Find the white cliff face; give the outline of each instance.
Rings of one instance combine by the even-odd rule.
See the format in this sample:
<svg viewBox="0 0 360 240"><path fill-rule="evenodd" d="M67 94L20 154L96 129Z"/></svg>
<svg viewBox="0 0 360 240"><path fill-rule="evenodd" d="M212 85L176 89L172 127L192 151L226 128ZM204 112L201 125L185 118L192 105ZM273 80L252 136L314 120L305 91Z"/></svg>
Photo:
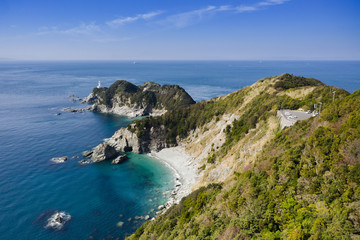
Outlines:
<svg viewBox="0 0 360 240"><path fill-rule="evenodd" d="M111 114L115 114L130 117L130 118L137 117L146 115L155 116L159 116L167 112L167 110L163 109L153 109L149 110L144 108L139 108L135 106L131 107L124 105L121 106L117 105L110 108L104 105L100 105L94 104L89 110L105 113Z"/></svg>
<svg viewBox="0 0 360 240"><path fill-rule="evenodd" d="M131 151L135 153L139 153L141 152L138 138L136 134L130 131L126 128L122 128L115 132L113 136L106 141L109 145L113 147L119 152L127 152Z"/></svg>
<svg viewBox="0 0 360 240"><path fill-rule="evenodd" d="M118 152L125 152L144 153L148 153L152 151L158 151L165 148L172 147L176 146L178 144L170 144L166 143L165 134L164 132L154 131L153 127L149 132L149 136L143 137L139 139L136 133L131 131L126 128L122 128L115 132L113 136L105 141L105 143L114 148Z"/></svg>

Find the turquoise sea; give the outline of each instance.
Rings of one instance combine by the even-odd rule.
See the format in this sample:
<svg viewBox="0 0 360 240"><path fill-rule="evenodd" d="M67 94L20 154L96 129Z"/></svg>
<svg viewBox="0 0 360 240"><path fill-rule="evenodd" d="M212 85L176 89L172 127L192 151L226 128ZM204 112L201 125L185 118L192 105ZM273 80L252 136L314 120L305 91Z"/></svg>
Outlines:
<svg viewBox="0 0 360 240"><path fill-rule="evenodd" d="M115 166L107 162L89 165L80 165L73 156L81 156L82 151L90 149L112 135L118 128L127 126L132 119L119 116L105 115L90 112L80 113L66 113L56 116L64 107L84 107L78 102L72 102L68 95L83 97L88 95L100 80L103 86L108 86L116 80L124 79L139 85L149 80L163 84L178 84L186 89L195 100L199 101L232 92L265 77L278 75L285 72L319 79L329 85L340 87L352 92L360 88L360 62L334 61L321 62L307 61L266 61L262 62L232 61L140 61L135 64L124 62L0 62L0 230L0 239L106 239L121 238L132 233L145 221L137 217L147 215L154 216L154 209L168 200L169 194L174 185L172 173L167 167L145 155L129 154L130 159L126 163ZM72 216L63 229L56 231L45 227L47 219L56 211L64 211ZM55 164L49 159L67 154L69 160L62 164Z"/></svg>

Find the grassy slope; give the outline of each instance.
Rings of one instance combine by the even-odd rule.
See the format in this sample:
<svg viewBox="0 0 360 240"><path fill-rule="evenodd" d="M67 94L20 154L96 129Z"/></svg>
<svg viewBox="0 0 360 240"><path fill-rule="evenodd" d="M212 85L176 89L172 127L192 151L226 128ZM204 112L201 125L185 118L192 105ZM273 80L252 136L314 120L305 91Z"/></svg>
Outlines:
<svg viewBox="0 0 360 240"><path fill-rule="evenodd" d="M204 162L204 176L203 183L212 182L208 177L210 173L224 165L231 166L231 172L221 184L210 184L197 190L155 220L147 222L128 239L317 239L356 239L360 233L360 121L360 90L350 95L344 91L336 90L340 97L332 104L331 88L315 82L317 87L303 87L284 91L274 87L280 78L269 78L260 81L253 85L228 96L201 103L201 107L194 105L199 116L206 115L205 120L200 120L194 128L190 125L181 138L196 138L191 135L205 133L207 126L212 126L226 114L237 114L237 120L223 130L226 138L222 143L221 148L211 148ZM324 110L320 116L296 124L280 132L275 126L270 124L279 108L299 108L310 109L314 102L322 101ZM262 149L248 156L251 161L247 161L241 151L246 144L260 145ZM163 116L162 119L143 120L150 124L163 123L169 128L169 132L179 128L161 121L170 117ZM191 108L185 118L180 118L180 122L190 121ZM270 137L261 142L265 131ZM306 91L306 95L297 94ZM196 128L195 132L189 131Z"/></svg>

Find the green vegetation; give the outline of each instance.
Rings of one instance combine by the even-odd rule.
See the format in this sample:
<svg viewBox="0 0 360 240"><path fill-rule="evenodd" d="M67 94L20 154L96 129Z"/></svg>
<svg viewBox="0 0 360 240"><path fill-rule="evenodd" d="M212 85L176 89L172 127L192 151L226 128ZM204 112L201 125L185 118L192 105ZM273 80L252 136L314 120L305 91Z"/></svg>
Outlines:
<svg viewBox="0 0 360 240"><path fill-rule="evenodd" d="M220 185L214 184L199 189L183 199L180 204L172 206L166 213L156 218L156 220L147 222L127 239L360 239L360 90L350 95L345 91L337 89L338 97L333 104L331 88L319 84L313 92L300 99L294 99L277 91L264 91L250 101L242 110L242 116L231 125L225 128L227 138L220 150L212 153L206 162L211 165L223 156L252 129L262 122L266 122L270 116L275 116L277 110L281 108L296 109L300 107L309 110L314 103L323 102L323 110L320 116L296 123L294 126L276 132L276 137L267 143L252 166L247 168L242 172L234 172L232 179ZM181 113L171 112L161 117L144 119L136 121L137 126L141 125L144 132L152 126L163 126L169 136L168 140L176 141L176 137L184 137L192 130L228 112L233 112L243 103L247 88L225 98L199 103L184 109ZM205 164L201 168L206 169Z"/></svg>
<svg viewBox="0 0 360 240"><path fill-rule="evenodd" d="M180 87L176 85L168 85L160 86L159 84L153 83L148 82L143 85L137 86L131 83L124 80L119 80L114 83L108 88L94 88L93 92L99 99L98 103L111 107L115 104L130 105L135 105L136 107L149 108L163 109L170 110L174 110L178 108L182 108L195 103L193 99L187 94L185 90Z"/></svg>
<svg viewBox="0 0 360 240"><path fill-rule="evenodd" d="M154 221L150 221L146 223L137 230L130 239L173 239L180 236L183 239L187 239L187 236L197 236L203 239L212 233L217 231L216 226L200 231L201 226L198 224L193 224L193 220L194 216L204 214L207 210L207 209L216 199L217 194L221 192L222 186L219 184L211 184L206 187L203 187L193 192L185 198L178 204L173 206L165 213L157 218L162 222L161 226ZM189 227L191 225L191 229L189 233L183 233L179 236L177 231L171 231L178 228Z"/></svg>
<svg viewBox="0 0 360 240"><path fill-rule="evenodd" d="M159 129L163 126L164 127L166 142L170 144L177 144L177 138L184 139L190 131L202 126L211 121L215 117L220 116L229 111L237 107L242 103L245 90L241 90L232 94L232 95L223 100L216 100L204 101L179 109L167 112L166 114L156 117L150 117L134 121L138 137L143 138L149 136L149 132L152 127ZM135 132L130 128L128 129Z"/></svg>
<svg viewBox="0 0 360 240"><path fill-rule="evenodd" d="M274 86L277 89L282 89L284 90L292 88L308 86L324 86L324 84L320 81L313 78L308 78L297 76L296 76L289 74L285 73L287 74L284 74L279 77L279 81L276 82Z"/></svg>
<svg viewBox="0 0 360 240"><path fill-rule="evenodd" d="M244 97L248 92L250 88L245 88L229 95L225 98L213 99L208 101L204 101L176 110L170 111L161 116L144 118L133 122L135 124L134 128L128 127L130 131L137 132L137 135L141 141L152 138L150 131L152 129L161 129L161 133L157 132L153 134L155 138L163 137L168 145L173 146L177 145L178 140L185 139L191 131L201 127L213 120L218 121L221 116L227 113L232 113L237 111L244 101ZM242 110L240 119L236 120L225 129L227 139L220 152L209 157L208 163L214 163L219 158L223 157L231 147L247 134L249 130L255 128L257 123L261 121L266 121L271 116L276 116L277 110L282 109L296 109L301 108L313 110L314 103L322 102L323 109L326 109L332 102L332 87L321 86L316 88L313 92L301 99L295 99L285 95L279 94L281 90L270 93L265 90L258 95L248 104ZM349 95L346 91L341 89L336 89L339 98Z"/></svg>

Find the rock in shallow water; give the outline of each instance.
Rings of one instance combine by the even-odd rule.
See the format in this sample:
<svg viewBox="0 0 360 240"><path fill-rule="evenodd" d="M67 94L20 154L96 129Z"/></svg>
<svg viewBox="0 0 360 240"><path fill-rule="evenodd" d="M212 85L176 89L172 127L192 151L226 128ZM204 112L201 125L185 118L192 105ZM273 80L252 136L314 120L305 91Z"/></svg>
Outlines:
<svg viewBox="0 0 360 240"><path fill-rule="evenodd" d="M63 162L67 161L67 156L63 156L59 157L55 157L50 160L54 162L57 163L65 163Z"/></svg>
<svg viewBox="0 0 360 240"><path fill-rule="evenodd" d="M82 154L83 157L92 157L90 156L94 153L93 152L92 150L87 150L89 151L84 151Z"/></svg>
<svg viewBox="0 0 360 240"><path fill-rule="evenodd" d="M124 224L124 222L120 221L115 225L118 227L122 227Z"/></svg>
<svg viewBox="0 0 360 240"><path fill-rule="evenodd" d="M114 158L115 157L119 154L118 153L115 149L115 148L106 143L102 143L93 149L93 151L92 158L94 162L98 162Z"/></svg>
<svg viewBox="0 0 360 240"><path fill-rule="evenodd" d="M52 214L48 220L46 225L45 228L50 228L54 230L61 230L67 222L71 219L71 215L65 212L61 211L57 211L53 215Z"/></svg>
<svg viewBox="0 0 360 240"><path fill-rule="evenodd" d="M127 155L123 154L119 156L112 161L112 164L120 164L124 162L124 161L128 159Z"/></svg>
<svg viewBox="0 0 360 240"><path fill-rule="evenodd" d="M79 163L83 165L86 164L91 164L92 162L93 161L82 159L84 160L80 160Z"/></svg>

